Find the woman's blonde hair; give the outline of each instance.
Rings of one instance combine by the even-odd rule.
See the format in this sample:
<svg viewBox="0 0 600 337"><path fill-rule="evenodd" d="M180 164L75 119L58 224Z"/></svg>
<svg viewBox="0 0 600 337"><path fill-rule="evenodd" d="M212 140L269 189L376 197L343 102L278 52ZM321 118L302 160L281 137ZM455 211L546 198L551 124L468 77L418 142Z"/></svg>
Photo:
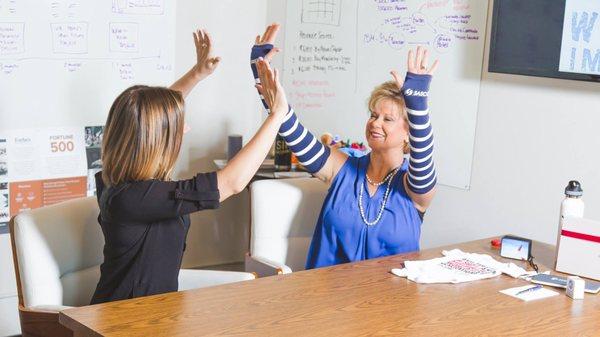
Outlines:
<svg viewBox="0 0 600 337"><path fill-rule="evenodd" d="M373 89L369 98L368 103L368 107L370 112L372 112L376 109L376 105L381 101L386 99L392 101L399 107L400 115L408 126L408 116L404 99L395 81L388 81L379 85ZM408 143L406 143L403 149L403 153L409 153L410 148Z"/></svg>
<svg viewBox="0 0 600 337"><path fill-rule="evenodd" d="M184 125L184 101L180 92L161 87L138 86L128 88L119 95L111 107L105 128L102 146L102 162L103 168L102 177L105 184L113 186L126 182L138 181L152 179L169 180L176 160L180 151Z"/></svg>

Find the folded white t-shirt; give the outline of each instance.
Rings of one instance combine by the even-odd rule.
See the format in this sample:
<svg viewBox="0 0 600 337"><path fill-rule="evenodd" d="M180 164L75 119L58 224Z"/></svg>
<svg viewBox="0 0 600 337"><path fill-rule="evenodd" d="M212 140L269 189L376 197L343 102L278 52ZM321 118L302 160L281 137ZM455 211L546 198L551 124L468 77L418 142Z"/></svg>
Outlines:
<svg viewBox="0 0 600 337"><path fill-rule="evenodd" d="M458 249L454 249L450 251L442 251L443 257L420 261L404 261L405 268L401 269L392 269L392 273L398 276L405 277L412 281L419 283L457 283L466 282L489 278L505 273L513 277L517 277L527 273L523 268L519 267L512 263L502 263L497 261L487 254L465 253Z"/></svg>

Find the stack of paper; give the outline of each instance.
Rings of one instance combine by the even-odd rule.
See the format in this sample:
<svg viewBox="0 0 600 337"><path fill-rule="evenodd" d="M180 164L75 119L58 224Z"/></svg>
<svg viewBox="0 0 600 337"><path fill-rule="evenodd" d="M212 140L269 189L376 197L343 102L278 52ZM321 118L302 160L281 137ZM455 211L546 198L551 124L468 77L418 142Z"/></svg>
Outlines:
<svg viewBox="0 0 600 337"><path fill-rule="evenodd" d="M524 290L534 287L534 285L526 285L526 286L510 288L508 289L502 290L499 292L525 301L528 301L550 297L558 295L558 292L544 288L537 289L532 291L527 291L520 294L516 294Z"/></svg>

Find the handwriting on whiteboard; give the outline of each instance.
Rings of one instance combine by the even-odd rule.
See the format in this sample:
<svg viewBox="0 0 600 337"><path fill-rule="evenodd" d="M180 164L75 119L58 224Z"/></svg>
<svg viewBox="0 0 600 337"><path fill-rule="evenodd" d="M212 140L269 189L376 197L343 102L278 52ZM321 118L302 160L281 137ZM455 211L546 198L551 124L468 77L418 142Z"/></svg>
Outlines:
<svg viewBox="0 0 600 337"><path fill-rule="evenodd" d="M164 13L164 0L113 0L112 11L115 13L122 14L145 15L160 15Z"/></svg>
<svg viewBox="0 0 600 337"><path fill-rule="evenodd" d="M163 49L148 32L156 29L147 26L157 20L157 16L165 16L165 0L116 0L97 2L87 2L79 0L47 0L33 10L27 0L0 0L0 76L17 74L38 62L51 62L55 69L62 69L68 73L76 73L83 69L93 69L103 63L107 65L113 64L113 76L125 81L136 80L134 68L138 62L148 63L153 71L168 73L173 71L172 57L162 57ZM104 16L102 20L95 17L101 12ZM91 62L96 63L91 67L85 67ZM41 40L49 42L39 44ZM39 12L34 17L32 12ZM45 17L39 14L44 13Z"/></svg>
<svg viewBox="0 0 600 337"><path fill-rule="evenodd" d="M23 53L25 51L24 46L24 23L0 23L0 55L15 54Z"/></svg>
<svg viewBox="0 0 600 337"><path fill-rule="evenodd" d="M372 0L372 10L377 16L377 20L370 31L363 33L362 40L365 45L374 44L387 45L390 49L400 50L412 45L421 45L428 46L440 53L445 53L458 41L472 41L479 40L481 34L478 28L471 24L472 16L465 11L469 9L469 3L465 0L428 1L417 8L412 8L406 0Z"/></svg>

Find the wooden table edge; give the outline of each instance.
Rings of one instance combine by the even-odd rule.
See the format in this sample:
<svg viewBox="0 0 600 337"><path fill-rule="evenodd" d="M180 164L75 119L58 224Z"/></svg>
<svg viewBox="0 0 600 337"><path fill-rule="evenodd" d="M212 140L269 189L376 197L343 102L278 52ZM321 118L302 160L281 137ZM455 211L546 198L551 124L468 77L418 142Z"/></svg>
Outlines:
<svg viewBox="0 0 600 337"><path fill-rule="evenodd" d="M102 337L102 335L98 333L89 327L70 317L67 312L71 311L76 310L81 307L75 307L67 309L60 311L58 320L60 324L74 332L73 333L73 337Z"/></svg>

